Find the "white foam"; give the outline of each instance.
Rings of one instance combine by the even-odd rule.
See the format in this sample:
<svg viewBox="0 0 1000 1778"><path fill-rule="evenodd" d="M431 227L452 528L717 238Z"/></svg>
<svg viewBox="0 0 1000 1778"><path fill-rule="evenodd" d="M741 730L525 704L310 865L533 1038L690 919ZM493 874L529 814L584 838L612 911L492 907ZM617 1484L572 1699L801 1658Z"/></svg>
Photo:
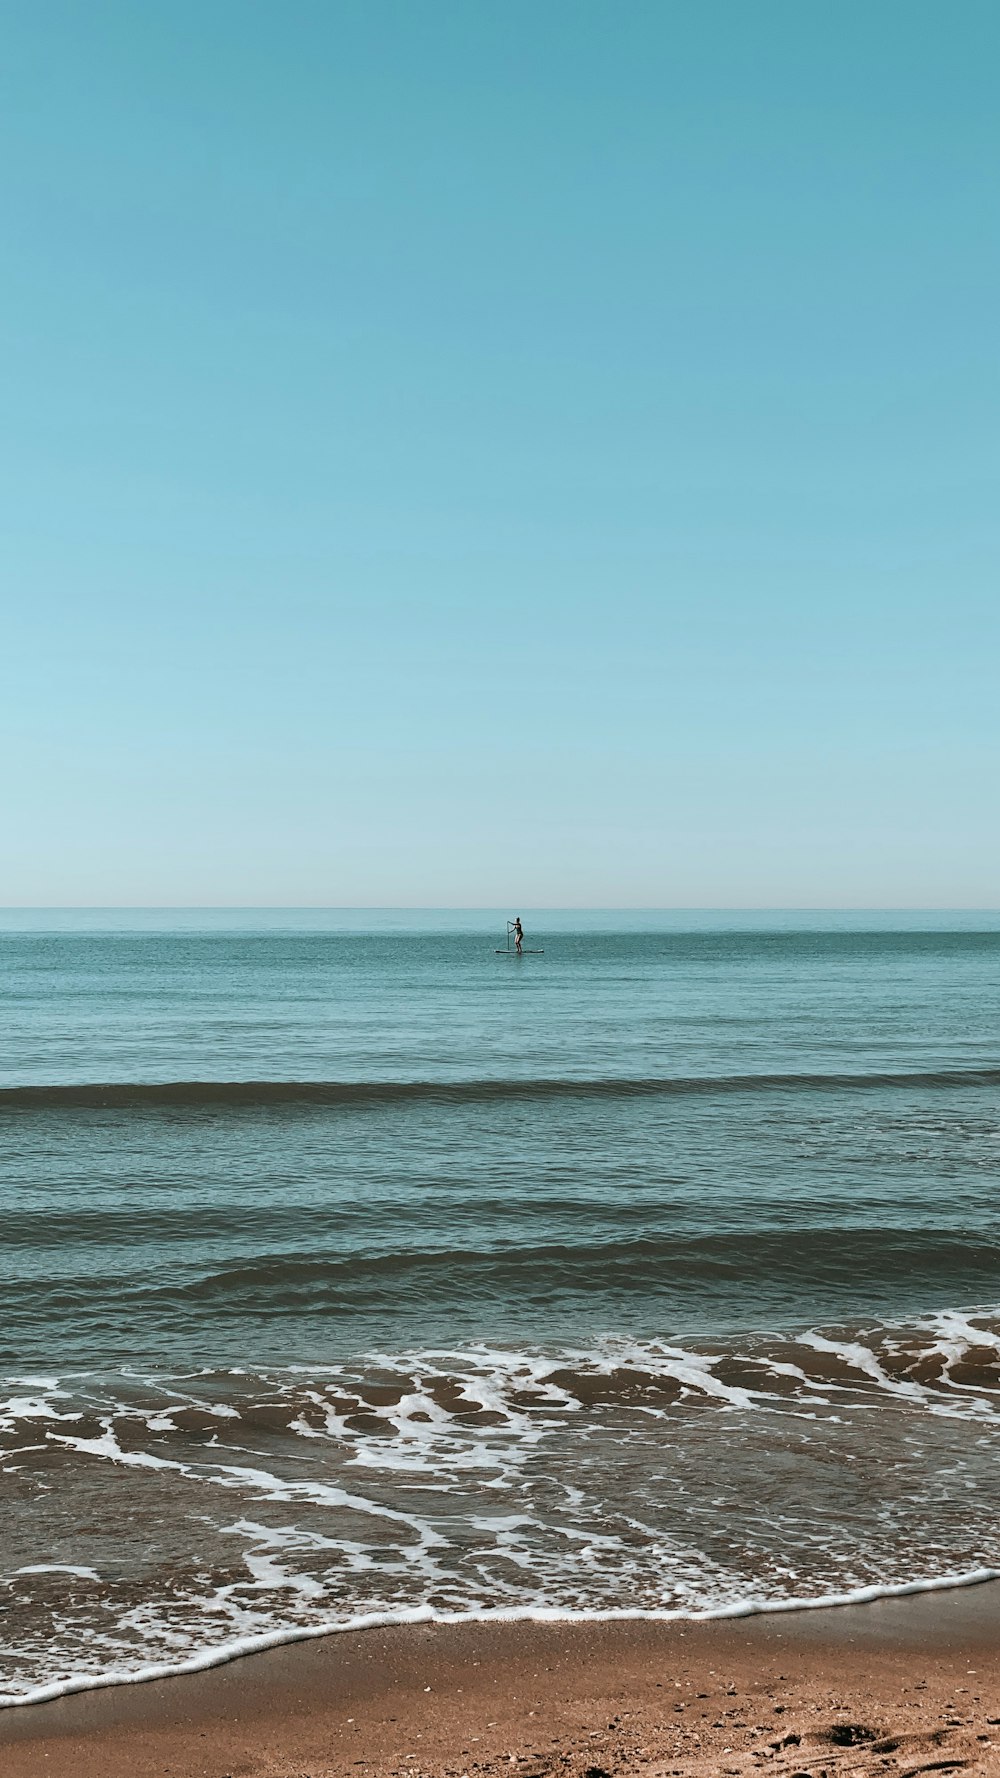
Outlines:
<svg viewBox="0 0 1000 1778"><path fill-rule="evenodd" d="M171 1470L183 1470L186 1466L150 1453L134 1451L123 1451L108 1421L105 1425L105 1430L100 1437L91 1439L67 1434L47 1434L50 1440L86 1455L106 1458L115 1463L127 1467Z"/></svg>
<svg viewBox="0 0 1000 1778"><path fill-rule="evenodd" d="M254 1491L258 1498L340 1507L400 1524L413 1531L424 1545L443 1543L443 1539L417 1515L388 1507L369 1498L355 1494L338 1485L313 1479L306 1481L287 1481L269 1471L242 1465L216 1463L197 1466L143 1452L125 1452L121 1448L108 1421L100 1438L87 1439L66 1434L47 1434L50 1440L89 1456L102 1457L122 1466L172 1471L222 1487L245 1487Z"/></svg>
<svg viewBox="0 0 1000 1778"><path fill-rule="evenodd" d="M888 1393L923 1402L928 1392L918 1384L890 1379L871 1350L858 1342L832 1340L815 1332L810 1332L802 1336L802 1343L819 1352L831 1354L876 1383L880 1388Z"/></svg>
<svg viewBox="0 0 1000 1778"><path fill-rule="evenodd" d="M15 1575L39 1574L48 1573L64 1573L99 1582L101 1576L91 1568L72 1564L52 1563L46 1564L27 1564L13 1571Z"/></svg>
<svg viewBox="0 0 1000 1778"><path fill-rule="evenodd" d="M61 1413L53 1407L49 1401L38 1397L12 1397L0 1404L0 1430L12 1430L19 1420L44 1420L70 1422L81 1419L81 1414L72 1412Z"/></svg>
<svg viewBox="0 0 1000 1778"><path fill-rule="evenodd" d="M979 1396L983 1395L981 1389L974 1385L956 1382L951 1373L954 1366L964 1360L972 1350L991 1350L1000 1355L1000 1334L977 1326L965 1316L955 1311L943 1311L920 1324L938 1336L928 1349L931 1353L941 1356L944 1361L944 1371L952 1388L972 1392Z"/></svg>

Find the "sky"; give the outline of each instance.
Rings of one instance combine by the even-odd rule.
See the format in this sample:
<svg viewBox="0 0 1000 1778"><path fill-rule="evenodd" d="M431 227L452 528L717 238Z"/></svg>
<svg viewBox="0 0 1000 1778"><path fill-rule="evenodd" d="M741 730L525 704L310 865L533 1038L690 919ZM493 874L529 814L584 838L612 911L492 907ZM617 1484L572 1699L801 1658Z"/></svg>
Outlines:
<svg viewBox="0 0 1000 1778"><path fill-rule="evenodd" d="M3 354L0 442L0 903L16 905L995 907L999 904L1000 460L999 10L992 1L846 0L838 7L747 0L424 0L176 0L159 8L122 0L0 1L0 338Z"/></svg>

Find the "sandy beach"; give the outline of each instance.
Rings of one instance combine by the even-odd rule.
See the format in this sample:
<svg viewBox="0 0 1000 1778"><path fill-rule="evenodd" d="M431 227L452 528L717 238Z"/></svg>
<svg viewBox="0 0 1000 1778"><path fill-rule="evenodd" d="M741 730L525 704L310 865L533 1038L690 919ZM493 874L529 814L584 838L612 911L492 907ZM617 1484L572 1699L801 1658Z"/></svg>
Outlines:
<svg viewBox="0 0 1000 1778"><path fill-rule="evenodd" d="M407 1627L338 1635L253 1656L199 1675L78 1695L49 1704L7 1710L0 1720L0 1762L5 1778L70 1778L82 1773L121 1778L170 1773L177 1778L316 1778L364 1772L447 1778L501 1773L530 1778L559 1773L574 1778L637 1773L674 1778L767 1771L827 1778L842 1774L1000 1771L1000 1584L994 1584L856 1607L689 1623L527 1624Z"/></svg>

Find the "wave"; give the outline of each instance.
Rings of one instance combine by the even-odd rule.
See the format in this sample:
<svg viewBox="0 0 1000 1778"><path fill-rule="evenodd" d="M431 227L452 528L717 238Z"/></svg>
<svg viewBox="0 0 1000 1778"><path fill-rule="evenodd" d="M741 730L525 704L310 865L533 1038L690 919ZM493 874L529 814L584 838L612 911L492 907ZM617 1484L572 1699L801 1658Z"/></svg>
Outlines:
<svg viewBox="0 0 1000 1778"><path fill-rule="evenodd" d="M650 1098L675 1095L868 1091L884 1089L949 1090L1000 1087L1000 1067L901 1071L770 1073L711 1076L567 1078L496 1078L445 1080L369 1080L347 1081L303 1080L193 1080L189 1081L31 1084L0 1086L0 1112L39 1109L99 1109L297 1106L344 1106L419 1101L458 1105L496 1100L532 1101L565 1098Z"/></svg>
<svg viewBox="0 0 1000 1778"><path fill-rule="evenodd" d="M161 1256L156 1272L123 1276L104 1269L9 1278L4 1287L7 1333L24 1312L30 1321L52 1313L95 1313L104 1322L111 1303L170 1315L208 1305L218 1315L403 1311L407 1304L450 1305L463 1320L486 1299L523 1305L585 1302L607 1309L612 1300L645 1294L679 1296L692 1289L759 1295L766 1281L772 1293L791 1280L798 1290L807 1278L813 1287L880 1282L888 1267L905 1272L912 1286L953 1280L964 1296L994 1286L1000 1269L1000 1244L983 1230L956 1231L933 1226L918 1230L883 1225L665 1234L555 1241L400 1247L345 1251L239 1254L209 1267L192 1268L181 1251L171 1270Z"/></svg>
<svg viewBox="0 0 1000 1778"><path fill-rule="evenodd" d="M37 1686L21 1694L0 1694L0 1709L45 1703L65 1695L203 1672L255 1653L340 1633L427 1624L444 1625L507 1623L703 1622L783 1613L854 1607L886 1600L982 1585L1000 1580L1000 1568L982 1567L969 1571L904 1582L867 1586L823 1596L740 1602L702 1610L650 1609L631 1607L585 1610L528 1608L437 1611L426 1605L397 1611L365 1613L327 1624L294 1626L242 1637L175 1662L153 1663L137 1669L93 1675L71 1676Z"/></svg>
<svg viewBox="0 0 1000 1778"><path fill-rule="evenodd" d="M1000 1264L1000 1247L977 1234L968 1239L937 1229L838 1228L805 1230L737 1231L720 1235L607 1238L584 1242L512 1243L476 1250L467 1247L394 1250L381 1253L313 1256L263 1255L220 1268L176 1289L180 1298L235 1294L343 1286L367 1296L382 1280L396 1288L405 1283L422 1292L437 1283L468 1288L474 1280L496 1287L513 1277L524 1292L536 1287L546 1292L582 1289L644 1287L689 1273L701 1279L715 1277L723 1281L752 1274L799 1271L803 1265L836 1275L859 1268L880 1272L891 1255L892 1264L938 1273L972 1264L988 1278L996 1278Z"/></svg>

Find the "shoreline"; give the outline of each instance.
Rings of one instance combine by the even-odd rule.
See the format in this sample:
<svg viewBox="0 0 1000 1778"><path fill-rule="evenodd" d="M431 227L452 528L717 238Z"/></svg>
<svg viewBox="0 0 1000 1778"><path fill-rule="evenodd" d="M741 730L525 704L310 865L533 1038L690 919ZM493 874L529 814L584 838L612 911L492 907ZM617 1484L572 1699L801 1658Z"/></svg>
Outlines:
<svg viewBox="0 0 1000 1778"><path fill-rule="evenodd" d="M701 1774L760 1770L820 1774L954 1770L1000 1773L1000 1582L995 1580L856 1604L708 1619L425 1623L336 1632L250 1654L197 1673L89 1690L0 1712L0 1755L5 1778L66 1778L91 1771L107 1778L207 1774L218 1778L324 1778L335 1773L504 1774L535 1778L548 1771L584 1778L625 1773Z"/></svg>
<svg viewBox="0 0 1000 1778"><path fill-rule="evenodd" d="M584 1628L608 1624L678 1626L703 1623L725 1623L790 1614L851 1610L882 1602L984 1586L1000 1581L999 1570L986 1567L964 1573L898 1583L875 1584L837 1595L781 1600L759 1604L751 1602L691 1612L626 1607L575 1611L535 1608L440 1614L427 1605L408 1612L362 1614L344 1624L325 1626L293 1626L199 1652L175 1664L159 1663L133 1671L43 1683L20 1698L0 1692L0 1724L6 1711L34 1709L55 1701L92 1692L155 1684L190 1677L266 1653L332 1637L419 1627L470 1629L493 1624L502 1626L547 1625Z"/></svg>

